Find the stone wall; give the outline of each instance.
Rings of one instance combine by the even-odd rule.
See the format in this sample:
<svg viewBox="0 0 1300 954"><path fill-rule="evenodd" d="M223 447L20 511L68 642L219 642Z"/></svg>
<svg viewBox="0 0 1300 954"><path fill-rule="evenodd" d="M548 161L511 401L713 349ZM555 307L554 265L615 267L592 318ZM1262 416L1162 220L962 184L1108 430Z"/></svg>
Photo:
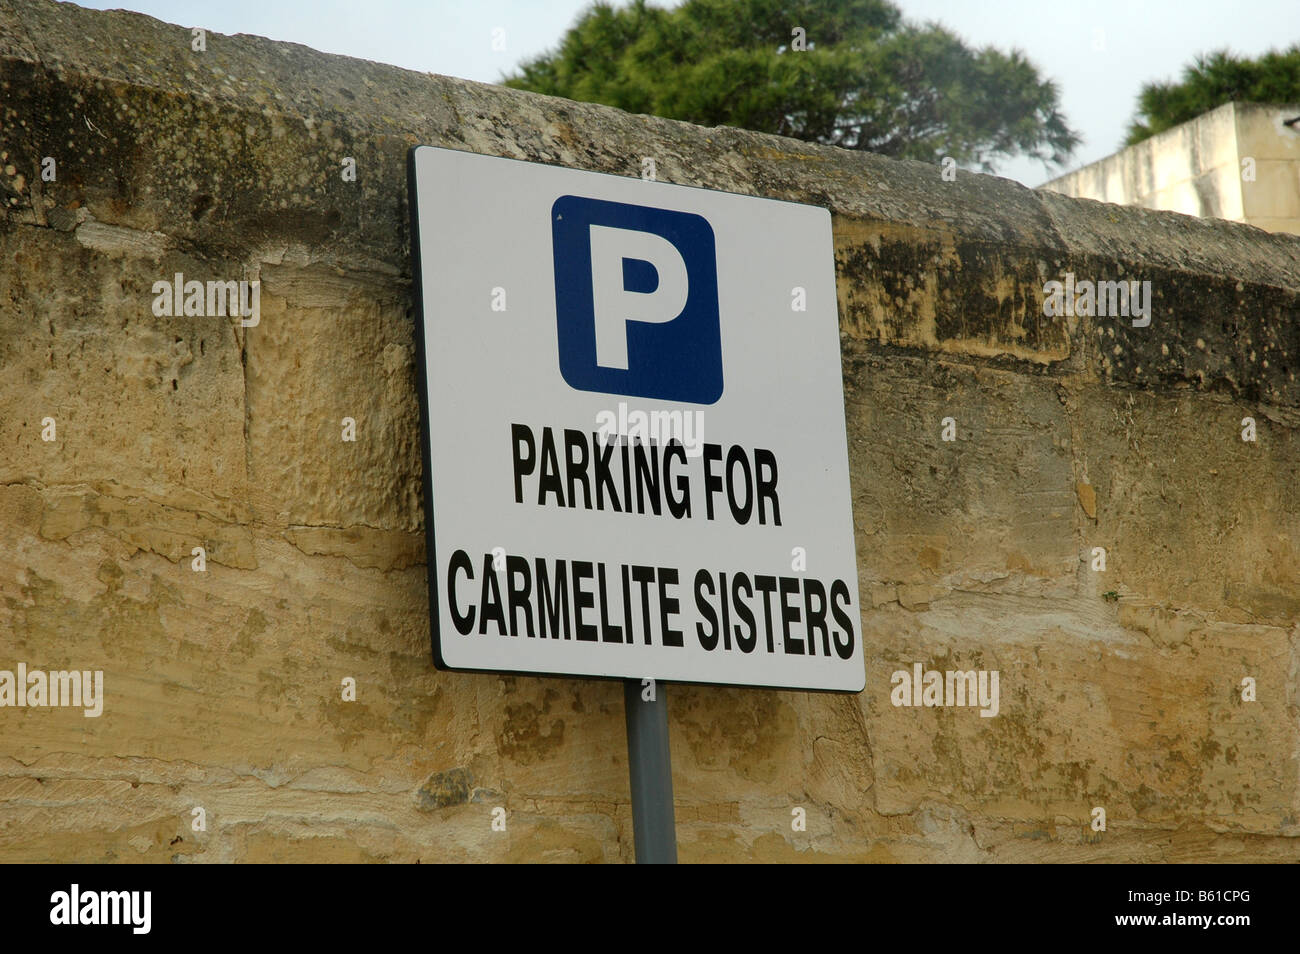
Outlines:
<svg viewBox="0 0 1300 954"><path fill-rule="evenodd" d="M1300 240L1228 223L1073 199L966 172L947 182L938 168L729 129L709 129L334 56L254 37L206 34L206 51L192 51L190 27L39 0L0 0L0 668L104 670L104 714L88 719L76 708L0 708L0 861L631 861L632 842L620 683L439 673L430 659L404 156L418 142L633 176L652 155L661 180L826 205L833 213L868 689L859 696L668 686L681 859L688 861L1223 861L1300 859ZM923 666L1000 671L1001 711L891 706L891 672ZM1043 283L1069 272L1081 279L1151 280L1153 320L1043 317ZM188 278L261 280L261 320L154 316L152 284L180 272ZM342 417L357 420L357 441L340 441ZM791 831L792 808L806 809L807 832ZM206 572L192 570L192 547L206 548ZM357 181L342 180L342 158L356 158ZM356 679L357 701L341 700L343 678ZM1242 701L1242 678L1256 680L1257 701ZM957 440L941 441L942 418L954 418ZM1256 421L1257 441L1242 441L1243 417ZM1093 547L1106 548L1106 570L1093 571ZM506 808L506 832L490 826L496 806Z"/></svg>

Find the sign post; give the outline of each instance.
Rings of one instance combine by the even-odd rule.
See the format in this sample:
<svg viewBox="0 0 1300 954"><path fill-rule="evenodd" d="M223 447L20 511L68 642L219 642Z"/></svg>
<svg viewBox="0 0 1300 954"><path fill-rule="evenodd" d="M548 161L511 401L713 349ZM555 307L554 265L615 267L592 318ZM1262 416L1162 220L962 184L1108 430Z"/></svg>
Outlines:
<svg viewBox="0 0 1300 954"><path fill-rule="evenodd" d="M636 863L673 864L677 863L677 852L665 688L661 683L629 679L624 681L624 696Z"/></svg>
<svg viewBox="0 0 1300 954"><path fill-rule="evenodd" d="M421 145L408 158L412 248L419 314L415 329L422 418L432 651L440 670L624 679L630 773L638 861L676 860L664 681L858 693L865 683L830 212L823 208Z"/></svg>

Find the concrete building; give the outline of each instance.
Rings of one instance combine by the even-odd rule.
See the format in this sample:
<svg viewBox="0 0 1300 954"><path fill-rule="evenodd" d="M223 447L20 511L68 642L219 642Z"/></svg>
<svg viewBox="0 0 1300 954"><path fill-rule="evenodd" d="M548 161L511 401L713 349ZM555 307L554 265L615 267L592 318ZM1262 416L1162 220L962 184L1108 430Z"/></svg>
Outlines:
<svg viewBox="0 0 1300 954"><path fill-rule="evenodd" d="M1269 231L1300 234L1300 123L1293 122L1300 114L1300 106L1230 103L1043 185L1038 188L1077 197L1247 223Z"/></svg>

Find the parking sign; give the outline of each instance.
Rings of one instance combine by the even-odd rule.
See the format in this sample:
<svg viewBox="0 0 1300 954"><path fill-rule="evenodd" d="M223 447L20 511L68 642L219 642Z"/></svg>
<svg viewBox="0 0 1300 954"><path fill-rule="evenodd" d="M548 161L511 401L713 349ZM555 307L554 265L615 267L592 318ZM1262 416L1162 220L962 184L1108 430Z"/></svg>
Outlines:
<svg viewBox="0 0 1300 954"><path fill-rule="evenodd" d="M634 678L860 692L865 682L843 400L830 213L817 207L419 146L409 159L425 471L432 641L436 664L454 670Z"/></svg>

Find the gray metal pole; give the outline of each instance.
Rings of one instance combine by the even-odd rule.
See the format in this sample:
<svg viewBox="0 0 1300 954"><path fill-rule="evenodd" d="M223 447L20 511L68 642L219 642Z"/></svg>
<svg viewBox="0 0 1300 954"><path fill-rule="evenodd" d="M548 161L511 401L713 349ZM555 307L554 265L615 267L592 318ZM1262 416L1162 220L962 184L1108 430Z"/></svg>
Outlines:
<svg viewBox="0 0 1300 954"><path fill-rule="evenodd" d="M677 864L677 854L665 687L661 682L655 681L655 702L642 701L642 680L625 679L624 693L636 863Z"/></svg>

